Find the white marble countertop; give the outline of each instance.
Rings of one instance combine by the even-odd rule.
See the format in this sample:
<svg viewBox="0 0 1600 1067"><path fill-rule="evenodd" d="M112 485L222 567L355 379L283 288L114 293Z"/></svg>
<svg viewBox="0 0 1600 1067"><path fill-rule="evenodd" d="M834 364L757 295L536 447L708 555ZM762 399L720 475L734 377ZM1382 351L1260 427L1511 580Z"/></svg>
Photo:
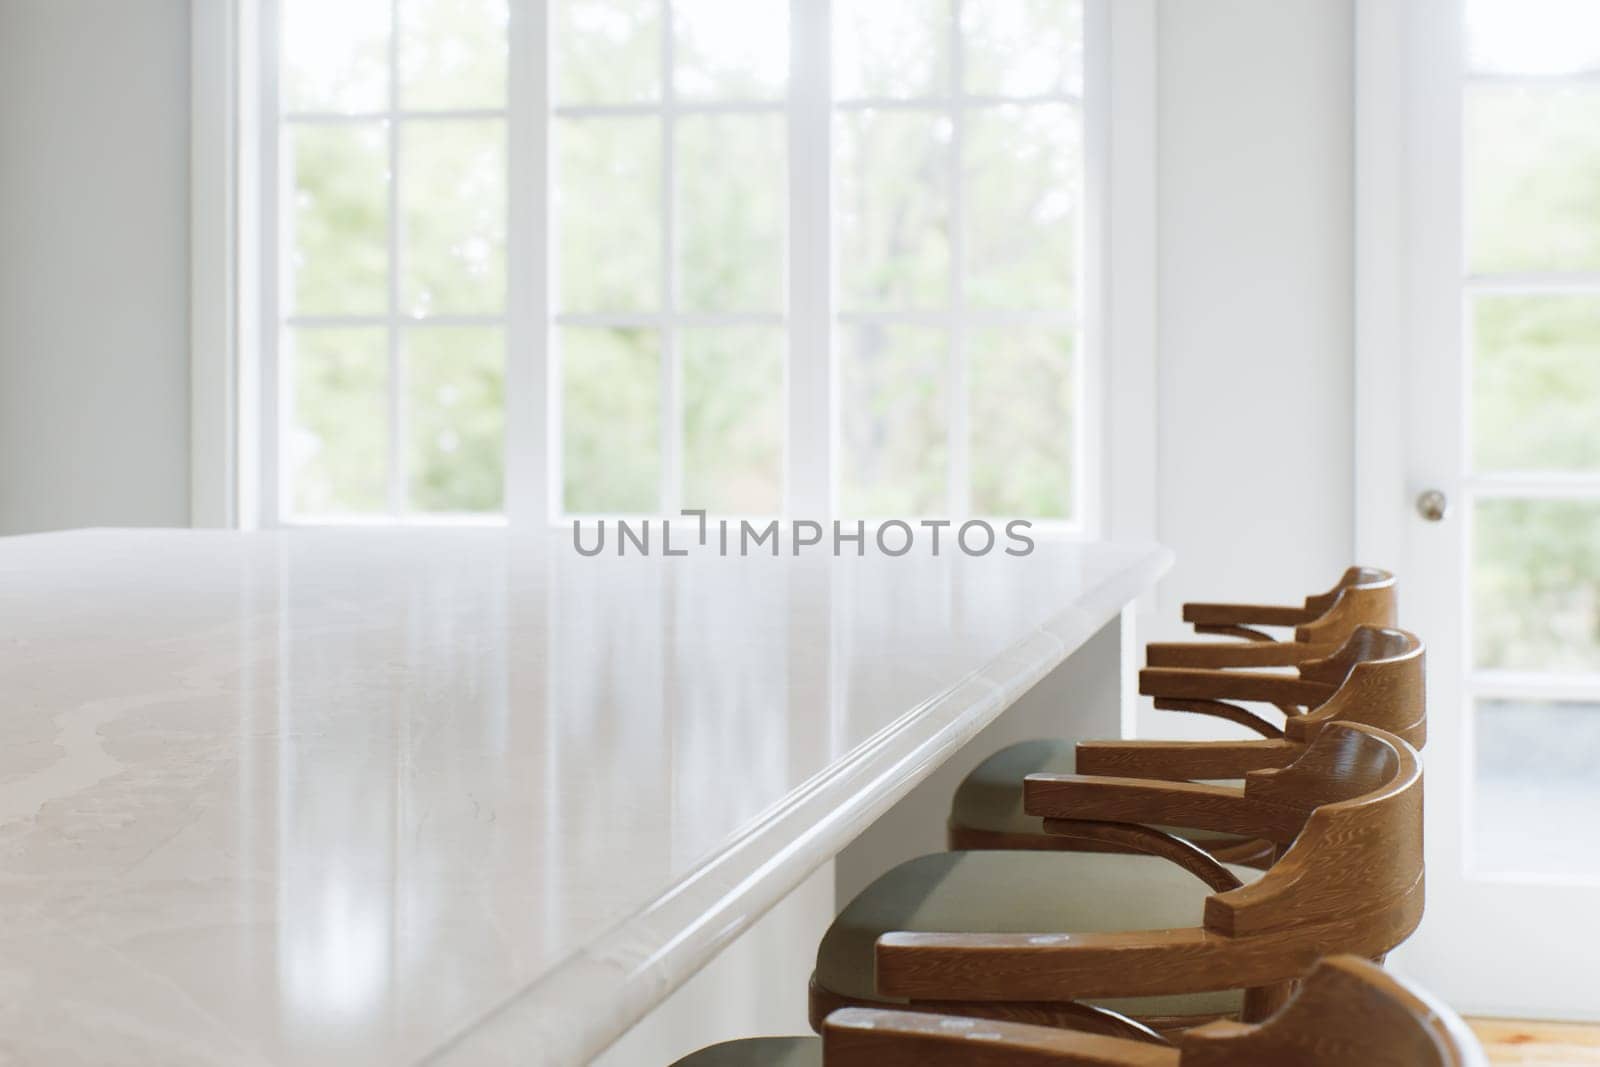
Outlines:
<svg viewBox="0 0 1600 1067"><path fill-rule="evenodd" d="M1032 556L863 558L580 558L566 533L546 539L486 529L257 533L98 530L0 539L0 1064L363 1064L581 1061L641 1015L1158 577L1170 560L1162 548L1041 541Z"/></svg>

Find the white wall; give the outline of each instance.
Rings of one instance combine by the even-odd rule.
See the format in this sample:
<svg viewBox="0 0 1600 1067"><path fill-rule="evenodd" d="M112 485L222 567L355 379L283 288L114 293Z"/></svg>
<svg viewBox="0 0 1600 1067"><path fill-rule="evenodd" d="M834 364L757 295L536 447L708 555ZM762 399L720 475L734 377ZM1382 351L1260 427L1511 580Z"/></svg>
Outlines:
<svg viewBox="0 0 1600 1067"><path fill-rule="evenodd" d="M1172 632L1179 602L1188 599L1281 599L1330 583L1349 562L1353 541L1352 444L1352 4L1345 0L1161 0L1158 31L1159 537L1177 552L1178 566L1162 588L1158 627Z"/></svg>
<svg viewBox="0 0 1600 1067"><path fill-rule="evenodd" d="M188 523L188 0L0 0L0 534L81 525L180 525Z"/></svg>

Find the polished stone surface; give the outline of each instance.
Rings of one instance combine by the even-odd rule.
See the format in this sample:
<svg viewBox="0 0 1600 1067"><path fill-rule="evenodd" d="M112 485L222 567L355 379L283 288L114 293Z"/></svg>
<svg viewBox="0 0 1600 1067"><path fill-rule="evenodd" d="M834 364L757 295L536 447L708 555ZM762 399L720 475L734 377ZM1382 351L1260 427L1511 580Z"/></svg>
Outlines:
<svg viewBox="0 0 1600 1067"><path fill-rule="evenodd" d="M566 532L547 539L495 530L335 530L249 534L177 531L88 531L0 539L0 1064L357 1064L581 1061L640 1015L1152 582L1168 563L1163 549L1042 541L1032 556L857 558L578 557Z"/></svg>

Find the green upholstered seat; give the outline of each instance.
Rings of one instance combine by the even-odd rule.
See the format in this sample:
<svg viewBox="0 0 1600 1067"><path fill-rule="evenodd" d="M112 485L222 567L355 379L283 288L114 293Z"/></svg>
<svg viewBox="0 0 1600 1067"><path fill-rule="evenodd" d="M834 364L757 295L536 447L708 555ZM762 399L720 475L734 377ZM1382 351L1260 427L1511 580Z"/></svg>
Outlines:
<svg viewBox="0 0 1600 1067"><path fill-rule="evenodd" d="M1042 819L1026 814L1023 808L1023 778L1032 773L1072 774L1075 770L1075 742L1055 739L1021 741L1002 749L987 758L964 779L956 791L952 804L952 821L957 825L985 831L1025 834L1043 834ZM1202 829L1163 826L1159 828L1207 847L1241 843L1247 839L1233 835Z"/></svg>
<svg viewBox="0 0 1600 1067"><path fill-rule="evenodd" d="M925 855L891 869L861 892L832 923L819 947L814 981L828 990L854 999L894 1003L876 994L874 970L875 944L880 935L892 931L998 933L1091 933L1166 929L1201 926L1204 900L1212 891L1199 878L1167 860L1150 856L1096 853L992 850ZM1239 990L1180 995L1091 1001L1136 1016L1227 1014L1238 1011L1243 1001ZM1228 868L1247 884L1262 872L1232 865Z"/></svg>
<svg viewBox="0 0 1600 1067"><path fill-rule="evenodd" d="M676 1061L671 1067L822 1067L822 1040L814 1037L767 1037L731 1041L704 1048Z"/></svg>

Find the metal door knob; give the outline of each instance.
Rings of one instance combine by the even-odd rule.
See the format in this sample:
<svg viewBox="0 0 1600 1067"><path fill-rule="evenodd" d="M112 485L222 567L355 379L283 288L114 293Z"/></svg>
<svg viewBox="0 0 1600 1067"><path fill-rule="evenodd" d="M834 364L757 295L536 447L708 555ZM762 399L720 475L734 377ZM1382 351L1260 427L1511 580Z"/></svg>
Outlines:
<svg viewBox="0 0 1600 1067"><path fill-rule="evenodd" d="M1435 489L1429 489L1418 495L1416 502L1417 511L1426 520L1432 522L1438 522L1446 517L1449 507L1449 500L1442 491Z"/></svg>

